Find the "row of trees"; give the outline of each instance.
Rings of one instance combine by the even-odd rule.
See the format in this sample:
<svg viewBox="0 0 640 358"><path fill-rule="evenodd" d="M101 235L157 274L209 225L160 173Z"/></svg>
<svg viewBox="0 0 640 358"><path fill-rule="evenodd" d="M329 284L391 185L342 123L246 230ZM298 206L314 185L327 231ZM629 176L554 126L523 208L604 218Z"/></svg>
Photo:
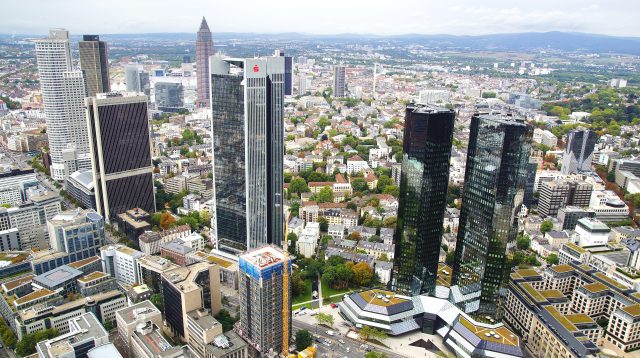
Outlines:
<svg viewBox="0 0 640 358"><path fill-rule="evenodd" d="M59 335L59 331L53 328L51 329L46 329L42 330L29 334L24 335L21 340L17 342L15 350L16 354L23 357L36 353L35 347L39 342L53 338Z"/></svg>

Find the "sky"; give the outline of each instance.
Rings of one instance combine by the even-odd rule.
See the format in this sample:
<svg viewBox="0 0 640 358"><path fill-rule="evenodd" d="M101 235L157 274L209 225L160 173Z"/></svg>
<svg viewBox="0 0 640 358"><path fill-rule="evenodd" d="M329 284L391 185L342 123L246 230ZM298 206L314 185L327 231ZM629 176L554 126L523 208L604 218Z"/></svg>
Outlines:
<svg viewBox="0 0 640 358"><path fill-rule="evenodd" d="M167 32L196 32L203 15L213 32L253 32L268 33L295 32L313 34L333 34L346 33L392 35L412 33L427 34L477 35L499 33L559 31L594 33L619 36L640 36L640 0L630 0L419 0L245 0L233 1L211 0L4 0L0 14L0 33L15 34L46 34L51 27L64 27L73 34L94 33L99 34Z"/></svg>

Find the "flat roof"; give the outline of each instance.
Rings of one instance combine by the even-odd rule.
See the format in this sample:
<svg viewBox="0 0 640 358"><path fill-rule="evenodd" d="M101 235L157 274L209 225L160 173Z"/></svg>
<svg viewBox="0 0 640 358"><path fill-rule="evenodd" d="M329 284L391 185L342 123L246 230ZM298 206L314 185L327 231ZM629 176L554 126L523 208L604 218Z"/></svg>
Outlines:
<svg viewBox="0 0 640 358"><path fill-rule="evenodd" d="M67 265L63 265L54 269L37 276L32 279L37 282L51 287L59 285L71 280L75 280L83 275L83 272Z"/></svg>
<svg viewBox="0 0 640 358"><path fill-rule="evenodd" d="M559 264L561 265L556 265L549 268L557 273L564 273L576 270L571 265L565 264Z"/></svg>
<svg viewBox="0 0 640 358"><path fill-rule="evenodd" d="M43 289L33 292L16 299L14 302L16 305L20 305L46 296L55 294L55 292L51 290L44 288Z"/></svg>
<svg viewBox="0 0 640 358"><path fill-rule="evenodd" d="M375 290L371 290L360 292L359 295L369 304L385 307L387 307L404 302L411 301L405 298L396 297L396 294L390 291L374 289ZM389 296L389 298L386 297Z"/></svg>
<svg viewBox="0 0 640 358"><path fill-rule="evenodd" d="M616 288L624 291L629 289L630 288L624 285L623 285L609 277L604 274L600 272L598 272L593 275L606 283Z"/></svg>
<svg viewBox="0 0 640 358"><path fill-rule="evenodd" d="M482 340L511 346L519 347L519 339L516 334L505 327L491 328L481 326L475 324L461 315L459 321L462 325Z"/></svg>
<svg viewBox="0 0 640 358"><path fill-rule="evenodd" d="M630 305L623 308L621 309L625 312L630 315L634 317L639 317L640 315L640 304L633 304L635 305Z"/></svg>
<svg viewBox="0 0 640 358"><path fill-rule="evenodd" d="M276 248L272 246L267 246L248 252L240 256L245 260L260 269L263 269L270 266L283 262L284 258L283 252Z"/></svg>
<svg viewBox="0 0 640 358"><path fill-rule="evenodd" d="M3 283L3 288L4 286L5 291L10 291L26 283L30 283L35 275L29 275L19 278Z"/></svg>
<svg viewBox="0 0 640 358"><path fill-rule="evenodd" d="M76 269L79 269L92 263L101 260L99 256L95 256L84 259L71 263L70 263L66 265Z"/></svg>
<svg viewBox="0 0 640 358"><path fill-rule="evenodd" d="M598 282L593 283L589 284L582 286L582 287L592 293L596 293L608 290L609 288L603 284Z"/></svg>
<svg viewBox="0 0 640 358"><path fill-rule="evenodd" d="M78 278L78 281L85 283L102 278L110 275L103 272L97 271L96 271L82 277Z"/></svg>

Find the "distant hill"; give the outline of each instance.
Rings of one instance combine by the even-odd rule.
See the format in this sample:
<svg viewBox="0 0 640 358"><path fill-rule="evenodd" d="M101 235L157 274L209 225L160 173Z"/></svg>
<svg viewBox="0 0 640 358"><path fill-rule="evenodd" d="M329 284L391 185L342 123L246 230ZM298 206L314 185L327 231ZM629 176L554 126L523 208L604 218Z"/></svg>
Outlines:
<svg viewBox="0 0 640 358"><path fill-rule="evenodd" d="M619 37L584 33L562 32L531 32L527 33L494 34L473 36L433 35L410 34L391 36L352 34L318 35L299 33L276 33L272 34L258 33L214 33L214 39L223 40L248 40L252 39L287 40L302 40L324 42L367 42L394 41L402 43L417 43L434 48L449 49L485 50L500 51L526 51L546 49L552 49L568 51L579 51L589 53L615 53L640 55L640 37ZM146 34L100 34L104 39L161 41L165 40L176 41L195 41L195 33L150 33ZM4 39L10 35L0 35ZM41 37L31 35L28 37Z"/></svg>

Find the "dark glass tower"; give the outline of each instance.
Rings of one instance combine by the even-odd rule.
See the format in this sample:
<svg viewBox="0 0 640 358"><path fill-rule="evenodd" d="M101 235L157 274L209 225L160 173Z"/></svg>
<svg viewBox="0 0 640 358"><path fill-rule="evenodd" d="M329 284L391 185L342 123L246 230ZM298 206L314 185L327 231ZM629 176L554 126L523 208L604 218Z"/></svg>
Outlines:
<svg viewBox="0 0 640 358"><path fill-rule="evenodd" d="M411 296L423 294L434 294L436 283L440 248L446 204L449 175L449 164L451 153L455 114L452 110L425 105L409 104L406 109L400 192L400 203L396 235L395 239L396 251L390 289L398 293Z"/></svg>
<svg viewBox="0 0 640 358"><path fill-rule="evenodd" d="M283 198L284 98L285 58L280 56L245 59L224 59L217 57L211 58L211 96L214 169L214 198L216 207L214 221L214 233L218 247L236 253L270 244L280 245L284 234ZM232 66L240 70L231 72Z"/></svg>
<svg viewBox="0 0 640 358"><path fill-rule="evenodd" d="M532 134L532 127L521 120L515 120L507 116L476 114L472 119L460 220L453 271L452 300L467 312L478 311L489 314L495 314L497 306L499 290L506 276L506 258L515 244L518 229L517 216L523 200L528 169Z"/></svg>
<svg viewBox="0 0 640 358"><path fill-rule="evenodd" d="M150 213L155 211L155 204L153 184L151 152L147 108L147 97L138 95L102 94L86 99L88 128L95 188L96 209L105 219L107 223L114 221L117 215L134 208L140 208Z"/></svg>
<svg viewBox="0 0 640 358"><path fill-rule="evenodd" d="M87 87L87 96L92 97L99 93L103 93L110 92L110 85L107 42L100 41L98 35L84 35L83 40L79 42L80 65L84 75Z"/></svg>

